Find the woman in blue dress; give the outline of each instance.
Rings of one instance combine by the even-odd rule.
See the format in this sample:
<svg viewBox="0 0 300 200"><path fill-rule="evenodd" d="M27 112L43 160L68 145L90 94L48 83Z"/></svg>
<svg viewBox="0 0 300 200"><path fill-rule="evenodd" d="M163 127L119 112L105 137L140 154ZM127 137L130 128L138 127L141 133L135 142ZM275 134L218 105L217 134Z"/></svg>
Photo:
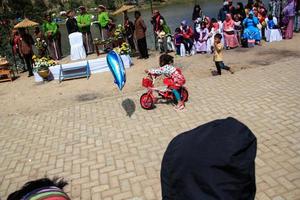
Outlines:
<svg viewBox="0 0 300 200"><path fill-rule="evenodd" d="M259 23L259 22L258 18L254 16L253 12L250 12L248 17L245 19L244 19L243 23L244 27L244 31L243 38L249 40L255 40L257 44L260 44L261 38L260 30L259 29L257 26Z"/></svg>

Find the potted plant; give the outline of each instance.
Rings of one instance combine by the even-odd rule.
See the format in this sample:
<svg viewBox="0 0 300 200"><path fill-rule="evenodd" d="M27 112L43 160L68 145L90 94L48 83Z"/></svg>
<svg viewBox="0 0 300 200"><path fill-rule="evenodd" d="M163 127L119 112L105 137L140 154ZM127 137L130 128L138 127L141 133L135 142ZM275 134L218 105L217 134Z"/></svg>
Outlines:
<svg viewBox="0 0 300 200"><path fill-rule="evenodd" d="M48 57L38 57L34 55L33 58L34 62L33 71L37 72L43 79L47 79L49 75L49 67L56 65L56 62L52 59Z"/></svg>

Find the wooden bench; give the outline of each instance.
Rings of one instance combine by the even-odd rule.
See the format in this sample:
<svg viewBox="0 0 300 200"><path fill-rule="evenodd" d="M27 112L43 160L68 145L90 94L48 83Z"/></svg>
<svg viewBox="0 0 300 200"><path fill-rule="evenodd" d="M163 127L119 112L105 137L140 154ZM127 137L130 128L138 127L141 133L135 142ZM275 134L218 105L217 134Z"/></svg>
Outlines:
<svg viewBox="0 0 300 200"><path fill-rule="evenodd" d="M68 79L73 79L75 78L86 77L88 80L90 76L90 72L89 63L87 60L86 64L84 64L77 66L70 66L71 64L67 64L63 65L63 64L60 65L59 82L61 83L63 80ZM70 67L66 67L69 65Z"/></svg>
<svg viewBox="0 0 300 200"><path fill-rule="evenodd" d="M9 64L5 64L7 65L1 65L0 68L0 82L9 81L11 81L12 83L14 74L13 72L10 68L9 70L9 66L12 66Z"/></svg>
<svg viewBox="0 0 300 200"><path fill-rule="evenodd" d="M8 70L0 69L0 82L9 81L13 81L12 71L10 70ZM3 76L6 76L6 78L1 77Z"/></svg>

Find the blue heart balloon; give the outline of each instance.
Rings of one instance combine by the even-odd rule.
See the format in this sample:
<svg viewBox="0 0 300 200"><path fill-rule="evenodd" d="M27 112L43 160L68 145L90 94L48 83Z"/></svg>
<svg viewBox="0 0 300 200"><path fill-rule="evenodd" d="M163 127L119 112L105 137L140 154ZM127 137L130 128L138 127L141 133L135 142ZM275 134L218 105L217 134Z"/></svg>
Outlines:
<svg viewBox="0 0 300 200"><path fill-rule="evenodd" d="M118 85L119 90L122 90L126 82L126 74L124 65L122 60L119 54L116 52L112 50L107 55L107 60L108 66L114 78L114 83Z"/></svg>

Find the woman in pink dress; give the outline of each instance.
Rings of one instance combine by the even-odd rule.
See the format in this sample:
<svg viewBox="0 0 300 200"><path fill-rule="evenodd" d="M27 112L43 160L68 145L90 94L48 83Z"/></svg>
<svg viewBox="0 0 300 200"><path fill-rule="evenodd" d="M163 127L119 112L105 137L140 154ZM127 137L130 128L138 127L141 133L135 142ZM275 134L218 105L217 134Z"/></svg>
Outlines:
<svg viewBox="0 0 300 200"><path fill-rule="evenodd" d="M231 14L227 14L226 17L226 19L223 24L224 37L226 48L229 49L235 48L239 45L237 37L234 30L234 24L235 24L233 19L232 18Z"/></svg>

